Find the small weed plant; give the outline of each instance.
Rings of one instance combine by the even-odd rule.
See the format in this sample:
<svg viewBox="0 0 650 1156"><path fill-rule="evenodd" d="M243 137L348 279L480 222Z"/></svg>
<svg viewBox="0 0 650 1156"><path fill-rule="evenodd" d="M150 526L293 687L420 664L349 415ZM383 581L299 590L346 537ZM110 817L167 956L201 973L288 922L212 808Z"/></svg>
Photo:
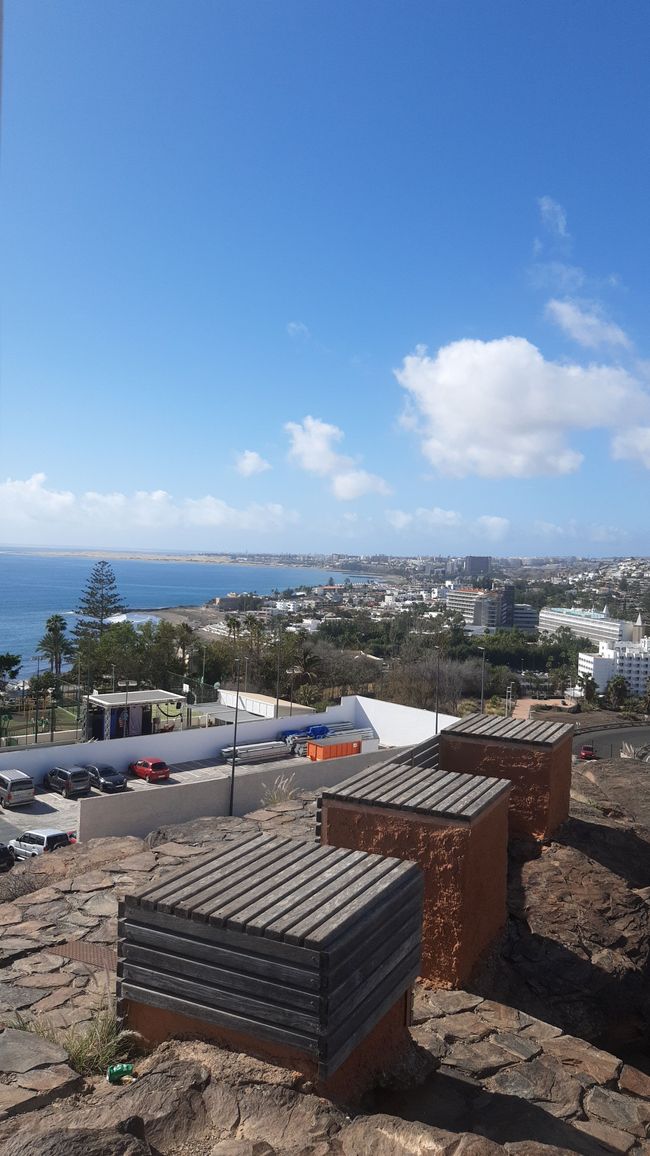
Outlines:
<svg viewBox="0 0 650 1156"><path fill-rule="evenodd" d="M263 806L269 806L288 801L294 798L298 790L294 785L294 773L291 774L283 774L277 777L271 786L262 783L263 790L261 799Z"/></svg>
<svg viewBox="0 0 650 1156"><path fill-rule="evenodd" d="M55 1028L47 1018L30 1018L18 1012L11 1024L6 1025L20 1030L33 1032L43 1038L64 1048L68 1055L70 1064L80 1075L104 1074L111 1064L128 1060L138 1049L142 1039L137 1032L120 1030L114 1005L106 1003L94 1012L91 1020L87 1023L64 1030Z"/></svg>

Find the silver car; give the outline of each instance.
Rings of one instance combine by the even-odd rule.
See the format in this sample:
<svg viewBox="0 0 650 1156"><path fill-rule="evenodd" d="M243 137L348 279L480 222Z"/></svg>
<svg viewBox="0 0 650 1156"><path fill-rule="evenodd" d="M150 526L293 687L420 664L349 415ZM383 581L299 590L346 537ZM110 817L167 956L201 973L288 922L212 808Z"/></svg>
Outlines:
<svg viewBox="0 0 650 1156"><path fill-rule="evenodd" d="M22 860L72 845L69 834L58 829L43 828L24 832L9 842L8 846L13 849L16 859Z"/></svg>

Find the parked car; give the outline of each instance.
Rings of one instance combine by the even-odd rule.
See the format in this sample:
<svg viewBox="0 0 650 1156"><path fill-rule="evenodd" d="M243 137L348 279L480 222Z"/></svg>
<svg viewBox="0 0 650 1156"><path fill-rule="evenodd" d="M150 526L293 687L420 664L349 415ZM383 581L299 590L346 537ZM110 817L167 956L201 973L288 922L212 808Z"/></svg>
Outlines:
<svg viewBox="0 0 650 1156"><path fill-rule="evenodd" d="M584 744L581 748L579 754L579 759L584 760L592 760L599 759L592 744Z"/></svg>
<svg viewBox="0 0 650 1156"><path fill-rule="evenodd" d="M170 771L167 763L159 759L153 758L144 758L129 764L129 771L134 775L150 782L155 782L168 780L170 775Z"/></svg>
<svg viewBox="0 0 650 1156"><path fill-rule="evenodd" d="M73 797L87 793L90 789L90 779L87 769L81 766L74 766L70 768L55 767L44 776L44 788L55 791L66 797Z"/></svg>
<svg viewBox="0 0 650 1156"><path fill-rule="evenodd" d="M15 854L13 849L11 846L0 843L0 871L8 871L14 865L15 859Z"/></svg>
<svg viewBox="0 0 650 1156"><path fill-rule="evenodd" d="M33 779L27 774L17 769L0 770L0 806L9 807L29 804L33 801L35 792Z"/></svg>
<svg viewBox="0 0 650 1156"><path fill-rule="evenodd" d="M98 765L88 764L82 768L88 772L91 786L107 793L116 793L127 789L127 781L126 776L111 765L106 764Z"/></svg>
<svg viewBox="0 0 650 1156"><path fill-rule="evenodd" d="M68 833L57 829L45 829L26 831L11 841L8 845L13 851L16 859L26 859L72 845Z"/></svg>

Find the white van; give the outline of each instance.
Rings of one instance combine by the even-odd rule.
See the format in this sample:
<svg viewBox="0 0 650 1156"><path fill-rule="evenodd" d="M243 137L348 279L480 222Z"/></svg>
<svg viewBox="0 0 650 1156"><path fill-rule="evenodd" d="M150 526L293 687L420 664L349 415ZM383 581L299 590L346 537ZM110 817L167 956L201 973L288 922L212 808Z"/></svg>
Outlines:
<svg viewBox="0 0 650 1156"><path fill-rule="evenodd" d="M0 806L5 807L11 807L32 803L35 793L34 782L28 774L16 769L0 770Z"/></svg>

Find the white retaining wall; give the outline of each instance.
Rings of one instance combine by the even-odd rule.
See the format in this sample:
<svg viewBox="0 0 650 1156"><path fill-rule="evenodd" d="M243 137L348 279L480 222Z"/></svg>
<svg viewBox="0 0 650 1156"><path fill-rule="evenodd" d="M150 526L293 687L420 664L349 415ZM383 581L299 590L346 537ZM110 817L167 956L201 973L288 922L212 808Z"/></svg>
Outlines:
<svg viewBox="0 0 650 1156"><path fill-rule="evenodd" d="M396 746L412 746L436 734L436 720L434 712L361 696L354 696L356 705L356 725L361 726L369 726L374 729L383 745ZM438 732L458 721L457 717L438 714ZM349 701L343 698L342 702Z"/></svg>
<svg viewBox="0 0 650 1156"><path fill-rule="evenodd" d="M79 799L79 841L103 836L134 835L142 837L164 825L179 823L205 816L227 815L229 809L230 771L225 766L222 777L187 784L154 786L149 790ZM389 753L382 751L309 763L297 762L292 784L294 788L312 790L337 784L368 766L385 760ZM271 787L277 776L272 765L235 769L234 813L239 817L260 807L262 795L267 787Z"/></svg>

